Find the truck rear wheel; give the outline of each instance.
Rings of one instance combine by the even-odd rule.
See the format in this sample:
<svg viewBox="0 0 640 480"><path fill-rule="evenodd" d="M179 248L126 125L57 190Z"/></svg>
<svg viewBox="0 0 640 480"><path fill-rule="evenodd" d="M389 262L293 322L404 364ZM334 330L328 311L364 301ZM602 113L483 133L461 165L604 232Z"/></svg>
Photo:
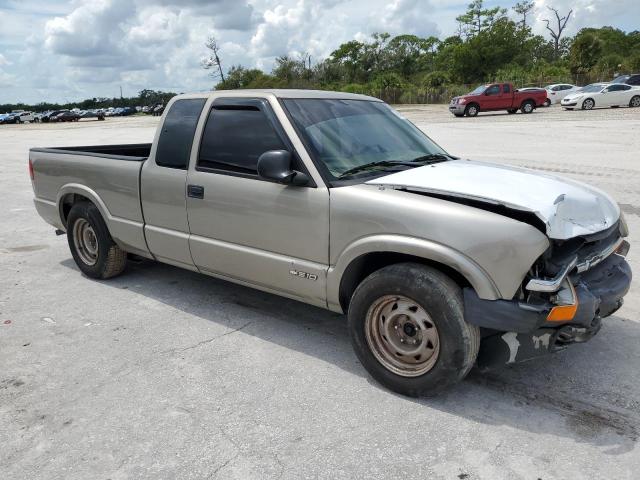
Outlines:
<svg viewBox="0 0 640 480"><path fill-rule="evenodd" d="M533 102L529 100L526 101L521 104L521 112L527 114L532 113L535 108L535 106Z"/></svg>
<svg viewBox="0 0 640 480"><path fill-rule="evenodd" d="M98 209L94 204L85 201L74 204L69 213L67 223L67 236L70 249L75 262L80 270L89 277L99 279L105 279L119 275L124 269L126 265L127 254L114 242Z"/></svg>
<svg viewBox="0 0 640 480"><path fill-rule="evenodd" d="M358 286L349 305L348 318L350 337L357 356L367 371L384 386L400 394L411 396L433 396L461 380L466 376L476 360L480 341L479 329L464 320L463 303L461 290L455 282L438 270L416 263L402 263L383 268L373 273Z"/></svg>

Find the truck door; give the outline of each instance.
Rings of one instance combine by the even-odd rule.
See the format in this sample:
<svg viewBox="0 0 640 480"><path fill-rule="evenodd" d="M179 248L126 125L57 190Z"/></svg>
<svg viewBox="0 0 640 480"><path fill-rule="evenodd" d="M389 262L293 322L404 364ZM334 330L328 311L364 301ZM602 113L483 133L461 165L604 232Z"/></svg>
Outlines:
<svg viewBox="0 0 640 480"><path fill-rule="evenodd" d="M191 253L195 264L201 271L320 305L326 305L325 277L328 263L329 219L329 192L325 186L312 183L304 187L279 184L260 178L257 173L257 159L263 152L271 150L289 150L294 155L297 171L310 172L301 160L267 100L259 98L227 98L217 98L212 105L203 128L197 157L192 159L188 174L187 199Z"/></svg>
<svg viewBox="0 0 640 480"><path fill-rule="evenodd" d="M499 84L489 86L485 91L484 94L483 106L481 106L481 110L498 110L507 107L503 105L504 101L503 94Z"/></svg>
<svg viewBox="0 0 640 480"><path fill-rule="evenodd" d="M189 230L186 203L186 191L187 169L197 124L207 98L179 99L170 104L161 129L157 133L149 158L142 167L140 184L142 208L145 221L145 237L150 251L160 261L195 270L188 244Z"/></svg>

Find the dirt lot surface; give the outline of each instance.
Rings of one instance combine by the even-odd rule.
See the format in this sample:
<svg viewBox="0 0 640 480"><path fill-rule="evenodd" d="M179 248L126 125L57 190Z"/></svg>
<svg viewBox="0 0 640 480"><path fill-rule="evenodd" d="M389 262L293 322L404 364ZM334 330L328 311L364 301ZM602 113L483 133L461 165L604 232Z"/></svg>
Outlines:
<svg viewBox="0 0 640 480"><path fill-rule="evenodd" d="M539 360L482 373L476 372L441 398L412 400L391 393L374 383L359 364L348 340L343 316L150 261L129 266L125 275L103 283L82 277L72 261L65 237L57 237L35 212L27 169L28 147L152 141L158 118L133 117L73 124L0 126L0 475L1 479L198 479L309 478L344 479L377 478L438 479L633 479L640 469L640 289L636 281L624 307L606 321L602 331L592 341ZM596 185L612 194L623 207L631 232L630 264L640 273L640 109L565 112L555 106L529 115L482 115L473 119L456 119L442 106L404 106L400 110L450 152L463 157L513 164L567 176Z"/></svg>

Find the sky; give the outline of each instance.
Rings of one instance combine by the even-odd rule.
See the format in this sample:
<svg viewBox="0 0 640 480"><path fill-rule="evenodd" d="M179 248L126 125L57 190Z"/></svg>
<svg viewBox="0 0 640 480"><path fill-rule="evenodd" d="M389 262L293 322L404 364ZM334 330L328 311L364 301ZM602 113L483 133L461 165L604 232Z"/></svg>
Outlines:
<svg viewBox="0 0 640 480"><path fill-rule="evenodd" d="M352 39L365 40L374 32L409 33L424 36L434 35L444 38L456 30L455 17L465 11L468 1L452 0L0 0L0 103L15 102L36 103L41 101L70 102L86 98L119 96L121 87L124 96L135 96L142 88L179 92L209 91L216 82L200 65L207 53L204 43L209 35L215 35L221 48L220 56L225 69L238 64L270 71L276 56L310 54L313 62L326 57L341 43ZM547 6L552 5L562 11L575 10L566 32L571 35L583 27L613 26L629 32L640 28L640 0L537 0L531 24L536 33L545 34L543 19L549 16ZM485 5L511 8L515 0L487 0Z"/></svg>

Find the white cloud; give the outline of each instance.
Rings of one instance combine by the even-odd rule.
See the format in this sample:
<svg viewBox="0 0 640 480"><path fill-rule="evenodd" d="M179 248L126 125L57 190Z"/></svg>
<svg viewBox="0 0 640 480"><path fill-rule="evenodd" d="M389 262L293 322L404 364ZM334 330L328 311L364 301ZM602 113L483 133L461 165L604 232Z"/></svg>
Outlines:
<svg viewBox="0 0 640 480"><path fill-rule="evenodd" d="M116 95L121 85L128 96L143 88L197 91L211 88L213 80L200 65L200 59L207 53L204 43L208 35L215 34L222 49L221 56L225 69L235 64L270 69L276 56L309 53L314 61L326 57L341 43L352 39L367 40L373 32L410 33L422 36L452 34L456 29L455 17L464 11L469 0L46 0L0 0L0 87L0 103L20 100L30 102ZM552 5L564 12L575 9L566 32L573 35L580 27L611 25L632 31L640 24L640 9L636 0L537 0L532 20L535 33L546 34L542 20L550 14L545 5ZM501 6L510 7L517 0L505 0Z"/></svg>

